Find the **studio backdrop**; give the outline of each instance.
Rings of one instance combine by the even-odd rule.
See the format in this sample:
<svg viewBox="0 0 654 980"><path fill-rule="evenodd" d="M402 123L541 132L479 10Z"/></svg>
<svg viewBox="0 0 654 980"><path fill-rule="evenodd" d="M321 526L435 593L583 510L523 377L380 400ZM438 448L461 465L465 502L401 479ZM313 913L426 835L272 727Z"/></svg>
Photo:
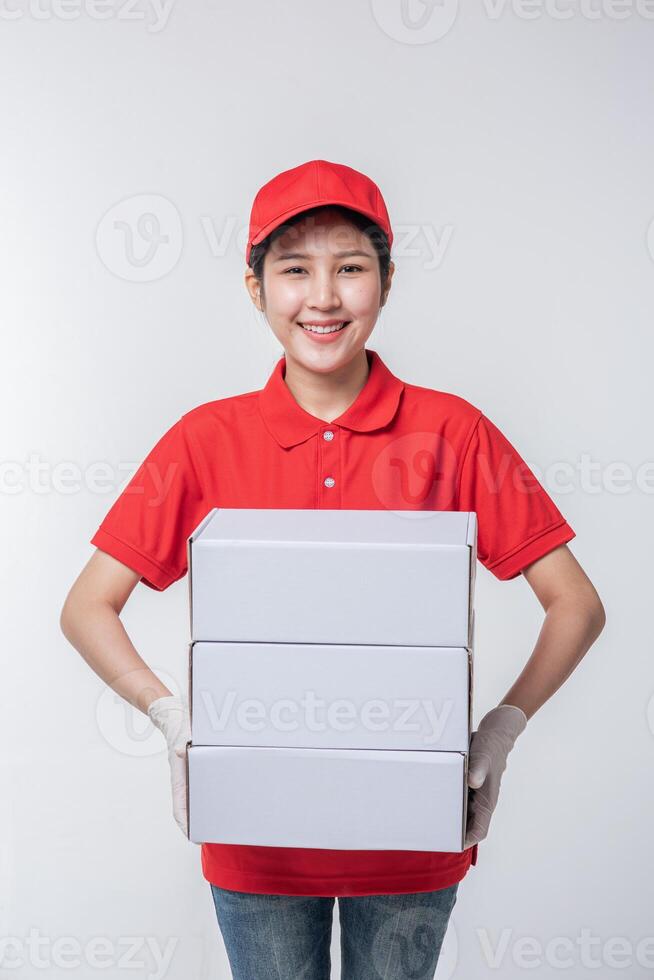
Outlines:
<svg viewBox="0 0 654 980"><path fill-rule="evenodd" d="M577 534L569 546L595 584L607 612L607 628L567 682L533 717L510 759L488 838L461 884L436 977L641 978L654 969L651 815L654 738L650 554L654 500L651 379L654 266L653 6L640 2L421 3L272 0L247 4L138 0L136 4L15 0L0 9L1 132L2 518L3 667L0 754L0 973L17 978L228 978L229 969L196 845L184 840L172 818L165 744L148 719L105 686L62 635L58 619L67 591L94 551L89 539L155 441L184 413L202 403L263 387L282 351L243 287L248 212L254 192L272 175L311 159L336 160L369 174L382 188L395 230L393 289L367 345L404 381L458 394L480 408L516 446ZM474 723L503 696L533 650L544 612L522 576L504 582L477 567ZM188 581L184 577L161 593L138 585L121 618L141 656L175 694L186 692L189 636Z"/></svg>

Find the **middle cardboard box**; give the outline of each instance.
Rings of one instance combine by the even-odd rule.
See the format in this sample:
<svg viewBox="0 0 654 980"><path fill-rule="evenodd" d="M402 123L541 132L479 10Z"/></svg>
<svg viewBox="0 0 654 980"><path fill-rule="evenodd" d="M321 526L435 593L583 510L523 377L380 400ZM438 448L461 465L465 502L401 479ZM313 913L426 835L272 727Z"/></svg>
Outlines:
<svg viewBox="0 0 654 980"><path fill-rule="evenodd" d="M430 750L464 753L468 751L471 711L472 650L463 648L330 644L216 642L195 642L189 646L189 680L192 744L199 745Z"/></svg>

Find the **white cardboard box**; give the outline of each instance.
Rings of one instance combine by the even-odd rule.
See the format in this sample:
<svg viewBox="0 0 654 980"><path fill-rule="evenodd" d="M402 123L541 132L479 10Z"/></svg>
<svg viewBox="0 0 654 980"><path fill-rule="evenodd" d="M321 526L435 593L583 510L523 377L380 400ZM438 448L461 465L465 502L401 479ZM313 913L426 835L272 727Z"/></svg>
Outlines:
<svg viewBox="0 0 654 980"><path fill-rule="evenodd" d="M191 745L187 750L189 797L189 839L196 843L210 842L290 847L376 850L415 850L459 852L463 850L467 802L467 754L424 751L252 747Z"/></svg>
<svg viewBox="0 0 654 980"><path fill-rule="evenodd" d="M214 508L188 538L189 595L191 639L209 641L375 644L409 646L471 647L472 613L476 562L477 525L475 512Z"/></svg>
<svg viewBox="0 0 654 980"><path fill-rule="evenodd" d="M471 721L472 651L465 648L283 643L197 642L189 646L189 678L192 742L196 745L231 745L288 747L397 749L456 752L468 752Z"/></svg>

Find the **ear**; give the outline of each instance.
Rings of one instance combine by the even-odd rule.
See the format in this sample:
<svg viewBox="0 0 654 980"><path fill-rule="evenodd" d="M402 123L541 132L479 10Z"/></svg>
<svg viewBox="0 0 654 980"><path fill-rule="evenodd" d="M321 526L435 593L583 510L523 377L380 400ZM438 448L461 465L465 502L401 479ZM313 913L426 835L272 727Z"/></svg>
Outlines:
<svg viewBox="0 0 654 980"><path fill-rule="evenodd" d="M384 306L387 300L390 291L392 279L395 270L395 266L393 261L391 259L389 266L388 275L386 283L384 290L382 294L381 302L381 306Z"/></svg>
<svg viewBox="0 0 654 980"><path fill-rule="evenodd" d="M263 312L261 301L261 284L254 274L252 269L248 266L244 275L245 284L247 289L254 304L259 311Z"/></svg>

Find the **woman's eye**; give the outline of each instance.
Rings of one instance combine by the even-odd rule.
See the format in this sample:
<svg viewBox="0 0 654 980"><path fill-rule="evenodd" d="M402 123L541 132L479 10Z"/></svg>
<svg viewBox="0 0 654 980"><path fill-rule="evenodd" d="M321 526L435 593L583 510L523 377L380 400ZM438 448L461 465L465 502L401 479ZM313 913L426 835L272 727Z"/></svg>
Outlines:
<svg viewBox="0 0 654 980"><path fill-rule="evenodd" d="M359 272L363 271L362 267L357 265L347 265L341 267L341 270ZM288 274L307 271L302 267L291 267L284 270L284 274Z"/></svg>

